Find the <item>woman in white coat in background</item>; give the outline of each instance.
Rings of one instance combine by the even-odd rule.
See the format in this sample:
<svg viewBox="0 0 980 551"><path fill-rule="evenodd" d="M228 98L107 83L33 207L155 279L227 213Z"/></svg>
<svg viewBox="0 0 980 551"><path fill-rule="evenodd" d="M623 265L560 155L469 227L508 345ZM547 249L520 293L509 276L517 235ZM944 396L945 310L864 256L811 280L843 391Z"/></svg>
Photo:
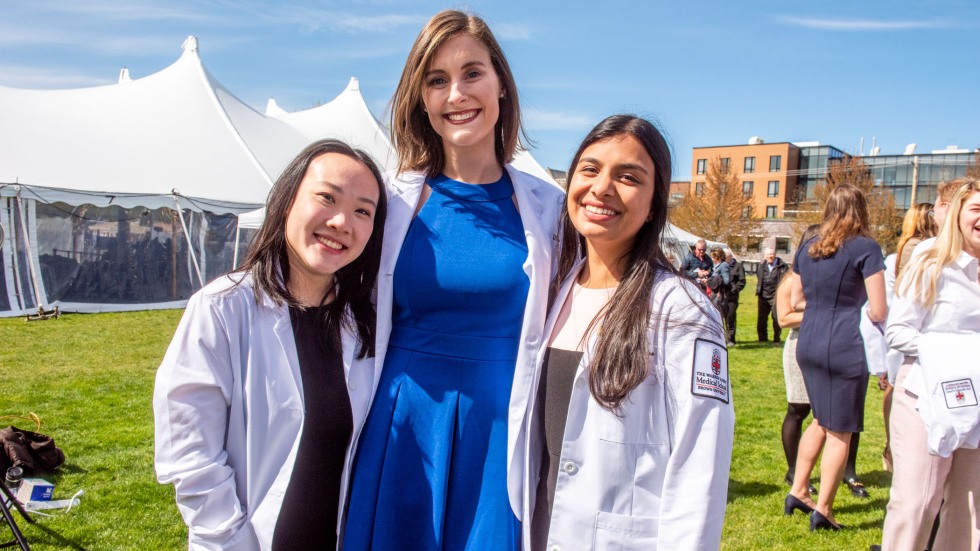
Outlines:
<svg viewBox="0 0 980 551"><path fill-rule="evenodd" d="M188 527L188 548L204 550L334 549L356 437L365 419L373 391L375 312L370 298L380 259L386 201L377 167L366 154L332 139L308 145L286 168L270 192L264 224L254 238L242 267L193 294L157 374L153 401L155 417L155 465L159 482L175 484L177 505Z"/></svg>
<svg viewBox="0 0 980 551"><path fill-rule="evenodd" d="M930 378L942 386L937 391L941 405L931 410L972 420L974 427L980 419L980 407L977 403L976 377L964 377L961 370L976 365L975 356L980 344L980 182L968 178L953 195L945 220L933 245L914 256L898 277L886 334L889 346L905 354L906 359L896 379L890 422L894 475L884 523L882 550L917 550L926 548L938 512L939 526L932 549L936 551L978 549L980 537L977 512L980 507L980 449L975 448L978 436L973 434L972 447L930 451L934 430L928 430L921 416L923 403L934 390L926 385L925 369L931 369ZM927 365L925 357L931 339L947 339L952 335L955 343L945 345L946 352Z"/></svg>
<svg viewBox="0 0 980 551"><path fill-rule="evenodd" d="M718 549L724 519L734 427L723 326L718 312L699 289L669 266L659 242L666 220L671 161L668 146L658 130L646 120L630 115L615 115L596 125L580 146L570 167L556 287L538 365L535 399L529 422L527 503L531 529L525 529L525 548L535 550L628 549Z"/></svg>

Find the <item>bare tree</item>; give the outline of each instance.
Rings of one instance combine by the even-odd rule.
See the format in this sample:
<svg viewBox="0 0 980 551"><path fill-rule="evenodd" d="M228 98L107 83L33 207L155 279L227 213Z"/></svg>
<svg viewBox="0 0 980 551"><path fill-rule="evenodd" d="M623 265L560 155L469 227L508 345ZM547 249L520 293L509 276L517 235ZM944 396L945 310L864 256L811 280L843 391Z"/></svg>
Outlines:
<svg viewBox="0 0 980 551"><path fill-rule="evenodd" d="M732 245L748 236L759 231L760 225L755 216L755 205L751 193L744 193L742 184L738 175L728 166L723 166L720 157L716 157L709 162L703 183L692 183L693 188L670 212L670 221L677 226L710 240L726 242Z"/></svg>
<svg viewBox="0 0 980 551"><path fill-rule="evenodd" d="M901 229L902 217L895 205L895 196L882 185L876 185L873 176L860 157L846 155L842 160L829 162L826 183L814 187L814 197L805 203L797 216L794 230L798 239L809 225L821 222L826 202L831 190L843 183L854 185L864 192L867 202L871 237L876 240L886 252L894 252Z"/></svg>
<svg viewBox="0 0 980 551"><path fill-rule="evenodd" d="M973 162L968 166L965 176L971 178L980 179L980 149L975 154Z"/></svg>

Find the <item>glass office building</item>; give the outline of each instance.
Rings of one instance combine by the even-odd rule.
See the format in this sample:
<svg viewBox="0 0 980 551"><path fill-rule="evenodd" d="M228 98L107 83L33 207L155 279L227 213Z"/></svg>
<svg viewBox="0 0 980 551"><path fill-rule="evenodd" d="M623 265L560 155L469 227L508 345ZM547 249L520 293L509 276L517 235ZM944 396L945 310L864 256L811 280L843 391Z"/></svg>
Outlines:
<svg viewBox="0 0 980 551"><path fill-rule="evenodd" d="M861 160L871 172L876 184L884 186L895 196L895 207L904 211L914 204L922 202L935 202L937 183L964 176L975 159L975 152L962 150L948 152L936 152L924 154L862 156ZM836 147L825 145L800 145L800 159L798 181L799 198L813 199L815 186L825 184L829 164L844 157L845 153Z"/></svg>

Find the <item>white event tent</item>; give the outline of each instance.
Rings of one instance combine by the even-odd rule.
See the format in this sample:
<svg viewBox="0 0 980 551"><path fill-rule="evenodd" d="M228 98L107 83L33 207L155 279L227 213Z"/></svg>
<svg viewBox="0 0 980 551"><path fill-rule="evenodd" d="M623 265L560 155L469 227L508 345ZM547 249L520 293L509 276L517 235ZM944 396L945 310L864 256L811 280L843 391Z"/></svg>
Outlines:
<svg viewBox="0 0 980 551"><path fill-rule="evenodd" d="M0 226L4 229L0 251L0 316L21 314L57 304L64 310L89 312L178 307L204 282L233 267L237 215L262 205L276 176L308 140L290 125L256 111L238 99L211 76L202 63L194 36L186 39L180 59L163 71L133 80L124 68L116 85L66 90L29 90L0 87Z"/></svg>
<svg viewBox="0 0 980 551"><path fill-rule="evenodd" d="M183 43L183 54L175 63L157 73L133 80L124 68L117 84L70 90L26 90L0 86L0 244L0 317L31 313L42 307L59 306L63 311L96 312L182 307L195 289L234 266L242 249L263 218L262 206L273 183L290 159L311 141L332 136L367 151L388 172L396 167L396 158L387 132L366 106L355 77L334 101L308 110L287 113L271 99L265 113L258 112L234 96L207 71L198 52L197 38L191 36ZM524 150L513 161L518 168L554 183L549 174Z"/></svg>

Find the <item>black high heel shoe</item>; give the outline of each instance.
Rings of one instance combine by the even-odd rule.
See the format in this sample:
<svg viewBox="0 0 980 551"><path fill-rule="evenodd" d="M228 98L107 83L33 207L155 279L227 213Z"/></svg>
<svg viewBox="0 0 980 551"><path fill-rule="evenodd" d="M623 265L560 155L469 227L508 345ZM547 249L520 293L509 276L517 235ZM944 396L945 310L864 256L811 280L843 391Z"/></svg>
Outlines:
<svg viewBox="0 0 980 551"><path fill-rule="evenodd" d="M835 532L841 530L842 526L831 521L822 514L815 510L814 509L810 515L810 531L813 532L813 531L829 529Z"/></svg>
<svg viewBox="0 0 980 551"><path fill-rule="evenodd" d="M805 514L813 513L814 509L792 494L788 494L785 499L784 504L784 514L787 516L791 516L795 510L798 510Z"/></svg>

